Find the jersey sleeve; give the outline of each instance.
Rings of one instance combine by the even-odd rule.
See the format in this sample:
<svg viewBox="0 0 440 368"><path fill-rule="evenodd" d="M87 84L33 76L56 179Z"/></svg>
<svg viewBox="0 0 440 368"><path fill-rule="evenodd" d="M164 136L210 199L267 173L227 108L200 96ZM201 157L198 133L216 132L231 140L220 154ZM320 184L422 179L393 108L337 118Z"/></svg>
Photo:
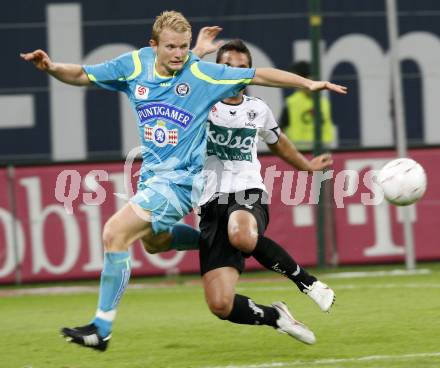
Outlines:
<svg viewBox="0 0 440 368"><path fill-rule="evenodd" d="M262 139L268 144L274 144L278 142L280 134L280 128L277 123L270 108L265 104L264 126L259 130L259 134Z"/></svg>
<svg viewBox="0 0 440 368"><path fill-rule="evenodd" d="M127 86L126 80L129 80L131 75L135 73L138 66L136 65L139 58L136 50L122 55L116 58L99 64L89 65L83 65L83 69L86 73L90 81L102 88L117 91L124 91Z"/></svg>
<svg viewBox="0 0 440 368"><path fill-rule="evenodd" d="M247 86L252 80L255 74L255 68L237 68L231 67L221 64L210 63L210 62L199 61L191 64L191 72L196 78L205 83L209 89L209 97L211 97L213 103L215 103L222 99L236 95L241 90Z"/></svg>

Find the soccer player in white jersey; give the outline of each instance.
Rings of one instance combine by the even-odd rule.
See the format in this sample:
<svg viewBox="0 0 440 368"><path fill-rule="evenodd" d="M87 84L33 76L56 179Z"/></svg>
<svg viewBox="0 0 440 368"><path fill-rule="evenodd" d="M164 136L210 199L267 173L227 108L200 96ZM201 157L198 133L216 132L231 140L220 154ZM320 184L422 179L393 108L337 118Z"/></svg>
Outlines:
<svg viewBox="0 0 440 368"><path fill-rule="evenodd" d="M298 322L292 323L293 318L284 303L276 302L269 306L259 305L247 297L235 293L235 286L244 267L245 257L252 256L265 267L289 278L324 311L328 311L334 300L334 291L300 267L282 247L263 235L269 221L266 190L260 172L260 164L257 157L257 143L259 136L267 143L272 152L297 169L307 171L323 170L333 164L330 155L326 154L307 160L280 130L270 109L261 99L245 96L242 89L237 95L225 99L213 106L208 118L208 133L207 156L204 168L207 174L207 182L200 202L201 208L200 231L201 229L200 263L206 300L211 311L220 318L241 324L268 325L285 332L305 343L311 344L315 342L314 334L304 325ZM240 40L233 40L222 46L217 53L217 63L225 64L233 67L248 68L252 66L251 54L245 44Z"/></svg>
<svg viewBox="0 0 440 368"><path fill-rule="evenodd" d="M236 93L250 83L269 86L290 88L295 87L306 88L312 91L326 89L339 93L346 94L346 88L326 81L314 81L273 68L231 68L213 63L203 62L189 50L192 36L190 24L182 14L174 11L166 11L157 17L153 25L150 45L97 65L82 65L53 62L43 50L20 54L22 58L62 82L76 86L96 85L103 88L126 93L136 114L137 124L142 150L142 165L136 194L106 222L103 229L104 263L101 275L98 307L95 316L88 325L72 328L63 328L62 333L69 341L85 347L106 351L110 339L117 308L130 278L130 256L128 250L136 240L141 239L146 247L175 247L179 243L191 242L194 238L194 231L176 223L192 209L194 200L191 196L201 190L200 173L203 167L206 142L206 122L209 110L216 102Z"/></svg>

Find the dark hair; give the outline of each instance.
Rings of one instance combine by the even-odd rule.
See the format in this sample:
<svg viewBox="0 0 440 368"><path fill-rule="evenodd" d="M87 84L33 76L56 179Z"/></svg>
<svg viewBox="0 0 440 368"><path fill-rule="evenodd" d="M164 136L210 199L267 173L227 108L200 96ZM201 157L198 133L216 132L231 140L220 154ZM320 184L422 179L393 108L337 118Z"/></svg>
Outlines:
<svg viewBox="0 0 440 368"><path fill-rule="evenodd" d="M226 43L218 50L216 58L216 62L219 63L224 53L230 51L234 51L245 54L247 56L249 63L249 67L252 67L252 57L249 50L245 44L241 39L235 39Z"/></svg>
<svg viewBox="0 0 440 368"><path fill-rule="evenodd" d="M299 75L306 78L311 76L310 63L307 61L298 61L289 67L289 71Z"/></svg>

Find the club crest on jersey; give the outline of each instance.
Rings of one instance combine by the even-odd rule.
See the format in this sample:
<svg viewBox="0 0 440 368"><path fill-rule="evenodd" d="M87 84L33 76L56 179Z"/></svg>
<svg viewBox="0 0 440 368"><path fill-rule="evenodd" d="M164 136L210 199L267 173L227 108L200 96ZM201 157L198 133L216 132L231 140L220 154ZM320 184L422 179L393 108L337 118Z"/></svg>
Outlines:
<svg viewBox="0 0 440 368"><path fill-rule="evenodd" d="M187 83L180 83L176 85L175 90L176 95L180 96L178 97L183 97L187 96L190 92L190 85Z"/></svg>
<svg viewBox="0 0 440 368"><path fill-rule="evenodd" d="M253 110L249 110L248 112L247 110L247 115L249 120L251 121L255 119L257 117L257 113Z"/></svg>
<svg viewBox="0 0 440 368"><path fill-rule="evenodd" d="M144 139L147 141L152 141L156 146L160 147L164 147L169 144L175 147L178 143L178 129L167 129L164 122L160 121L156 126L152 127L145 125L144 128Z"/></svg>
<svg viewBox="0 0 440 368"><path fill-rule="evenodd" d="M176 124L185 130L194 118L194 115L183 109L177 107L173 105L165 103L156 102L146 104L136 107L136 110L139 118L139 122L141 126L148 122L156 120L161 120Z"/></svg>
<svg viewBox="0 0 440 368"><path fill-rule="evenodd" d="M135 95L136 99L144 100L148 99L149 92L149 88L138 84L135 89Z"/></svg>

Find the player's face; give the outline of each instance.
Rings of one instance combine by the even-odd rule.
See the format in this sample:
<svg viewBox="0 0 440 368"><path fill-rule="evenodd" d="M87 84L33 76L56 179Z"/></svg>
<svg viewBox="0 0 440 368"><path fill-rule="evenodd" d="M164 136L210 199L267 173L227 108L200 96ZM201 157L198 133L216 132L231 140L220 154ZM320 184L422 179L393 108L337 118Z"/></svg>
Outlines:
<svg viewBox="0 0 440 368"><path fill-rule="evenodd" d="M232 50L223 53L220 60L219 61L220 64L225 64L232 67L247 68L251 67L250 66L249 60L246 54Z"/></svg>
<svg viewBox="0 0 440 368"><path fill-rule="evenodd" d="M173 75L173 73L182 69L188 55L191 40L191 36L190 32L179 33L169 29L165 29L160 33L158 42L151 40L150 44L154 49L157 55L156 62L156 69L159 74L167 76Z"/></svg>

